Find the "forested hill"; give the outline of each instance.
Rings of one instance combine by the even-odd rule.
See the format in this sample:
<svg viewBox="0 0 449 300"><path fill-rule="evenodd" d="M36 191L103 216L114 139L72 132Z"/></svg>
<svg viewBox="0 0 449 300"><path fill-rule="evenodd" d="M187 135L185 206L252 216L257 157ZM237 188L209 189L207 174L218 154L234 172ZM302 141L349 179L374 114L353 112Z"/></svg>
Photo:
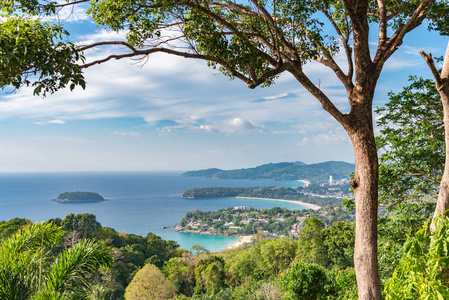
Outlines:
<svg viewBox="0 0 449 300"><path fill-rule="evenodd" d="M351 173L355 171L355 165L349 163L338 161L328 161L325 162L307 165L301 162L292 162L272 163L263 165L253 168L230 170L210 169L195 171L190 171L183 174L185 176L203 177L219 179L245 179L258 180L262 179L269 180L306 180L314 182L323 182L329 180L329 176L333 176L333 180L338 180L348 178Z"/></svg>

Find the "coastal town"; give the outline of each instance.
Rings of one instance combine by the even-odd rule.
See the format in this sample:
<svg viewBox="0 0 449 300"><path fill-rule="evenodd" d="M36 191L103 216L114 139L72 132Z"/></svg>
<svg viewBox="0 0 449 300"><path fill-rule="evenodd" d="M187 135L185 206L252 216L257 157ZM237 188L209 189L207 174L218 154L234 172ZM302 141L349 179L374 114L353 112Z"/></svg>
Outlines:
<svg viewBox="0 0 449 300"><path fill-rule="evenodd" d="M304 222L311 217L315 217L321 220L324 224L329 226L333 223L339 221L350 221L354 219L354 213L341 206L314 209L298 210L290 210L285 208L277 207L270 209L256 209L251 207L241 206L237 206L215 211L202 211L199 209L187 212L180 222L172 228L180 232L187 232L208 235L233 236L242 236L254 234L261 232L276 237L287 237L297 238L304 226ZM271 199L282 202L284 200L275 199Z"/></svg>

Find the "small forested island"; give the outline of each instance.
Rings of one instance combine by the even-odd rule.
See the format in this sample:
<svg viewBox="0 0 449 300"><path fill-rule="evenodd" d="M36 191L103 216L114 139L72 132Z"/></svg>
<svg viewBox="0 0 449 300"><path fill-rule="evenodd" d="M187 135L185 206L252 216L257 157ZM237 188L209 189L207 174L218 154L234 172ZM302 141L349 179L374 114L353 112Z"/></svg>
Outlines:
<svg viewBox="0 0 449 300"><path fill-rule="evenodd" d="M105 201L105 200L102 196L97 193L91 192L82 192L79 191L75 192L65 192L61 194L55 199L51 200L53 201L58 202L94 202Z"/></svg>

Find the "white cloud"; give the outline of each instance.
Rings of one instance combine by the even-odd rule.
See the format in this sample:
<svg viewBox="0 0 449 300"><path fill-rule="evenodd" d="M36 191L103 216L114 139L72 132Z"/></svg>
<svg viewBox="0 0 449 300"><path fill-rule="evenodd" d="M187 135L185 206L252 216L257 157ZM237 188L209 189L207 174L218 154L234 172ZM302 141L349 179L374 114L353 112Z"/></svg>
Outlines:
<svg viewBox="0 0 449 300"><path fill-rule="evenodd" d="M53 120L48 122L50 124L65 124L66 122L62 120L58 119Z"/></svg>
<svg viewBox="0 0 449 300"><path fill-rule="evenodd" d="M119 136L136 137L140 137L140 133L139 132L131 131L112 131L112 134Z"/></svg>
<svg viewBox="0 0 449 300"><path fill-rule="evenodd" d="M64 120L56 119L55 120L47 121L43 122L39 121L34 122L34 124L39 125L53 124L57 124L62 125L66 123Z"/></svg>

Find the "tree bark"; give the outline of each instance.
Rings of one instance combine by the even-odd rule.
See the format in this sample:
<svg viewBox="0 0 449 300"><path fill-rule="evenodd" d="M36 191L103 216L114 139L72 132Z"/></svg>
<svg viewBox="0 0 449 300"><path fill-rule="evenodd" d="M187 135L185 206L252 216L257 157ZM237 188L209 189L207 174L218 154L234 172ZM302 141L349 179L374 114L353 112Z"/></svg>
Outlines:
<svg viewBox="0 0 449 300"><path fill-rule="evenodd" d="M441 180L437 203L430 227L431 232L435 232L436 229L435 218L441 215L448 215L447 211L449 210L449 43L448 43L442 69L441 76L436 68L431 54L427 54L421 50L420 53L426 61L436 81L436 87L440 95L443 108L443 117L445 137L445 164L442 178Z"/></svg>
<svg viewBox="0 0 449 300"><path fill-rule="evenodd" d="M430 228L431 232L434 232L436 229L435 218L439 216L444 214L447 216L447 212L449 209L449 80L447 77L442 86L438 89L440 94L443 107L443 116L445 135L445 163L443 175L441 180L437 203ZM449 59L446 63L449 64ZM449 53L449 46L448 51Z"/></svg>
<svg viewBox="0 0 449 300"><path fill-rule="evenodd" d="M348 124L344 125L352 142L355 156L356 167L354 179L350 183L354 191L356 207L356 226L355 239L354 262L358 287L358 299L371 300L381 300L381 295L380 280L378 271L377 252L377 227L378 205L378 160L373 128L371 103L370 99L364 99L364 105L356 105L348 116L349 120ZM364 96L372 98L369 94ZM355 102L359 102L356 98Z"/></svg>

